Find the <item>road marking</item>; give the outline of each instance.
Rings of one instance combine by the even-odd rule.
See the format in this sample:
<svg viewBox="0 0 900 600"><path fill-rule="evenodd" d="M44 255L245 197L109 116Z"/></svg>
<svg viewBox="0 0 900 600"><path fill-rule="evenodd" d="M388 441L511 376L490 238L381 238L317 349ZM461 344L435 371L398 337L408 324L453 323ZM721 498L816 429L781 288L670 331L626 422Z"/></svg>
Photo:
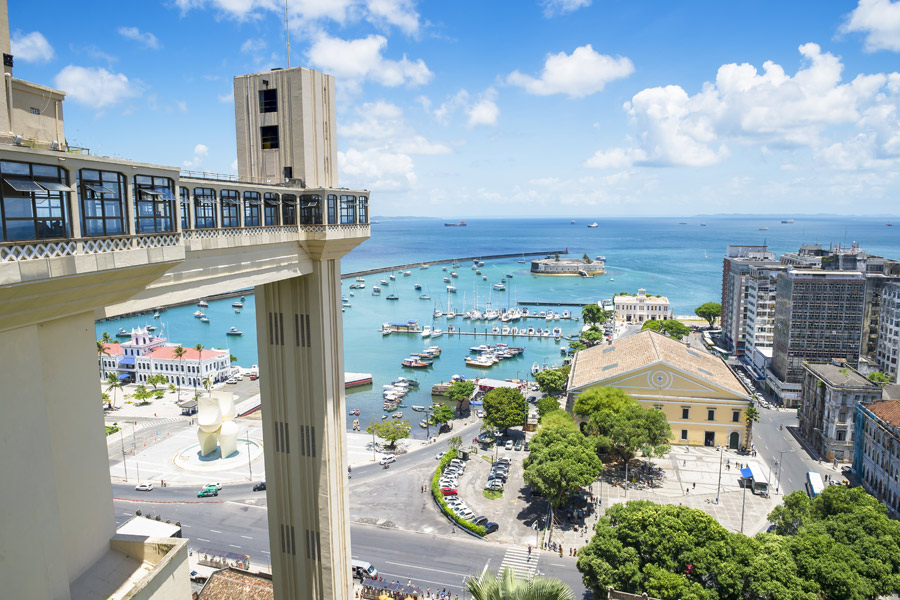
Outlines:
<svg viewBox="0 0 900 600"><path fill-rule="evenodd" d="M399 566L406 567L435 572L461 576L468 576L468 573L460 573L444 570L446 569L435 569L404 563L393 562L389 561L385 561L385 564L389 564Z"/></svg>
<svg viewBox="0 0 900 600"><path fill-rule="evenodd" d="M261 552L265 554L270 554L270 552L268 551L262 550Z"/></svg>
<svg viewBox="0 0 900 600"><path fill-rule="evenodd" d="M241 547L237 545L229 544L229 547L240 549Z"/></svg>
<svg viewBox="0 0 900 600"><path fill-rule="evenodd" d="M223 533L222 531L214 530L210 529L209 531L213 533L221 534Z"/></svg>
<svg viewBox="0 0 900 600"><path fill-rule="evenodd" d="M182 527L190 528L191 526L186 524L182 524Z"/></svg>
<svg viewBox="0 0 900 600"><path fill-rule="evenodd" d="M210 540L197 537L199 538L195 538L199 541L205 542L209 543L210 541Z"/></svg>
<svg viewBox="0 0 900 600"><path fill-rule="evenodd" d="M241 535L243 536L239 536L245 539L251 540L253 539L252 537Z"/></svg>
<svg viewBox="0 0 900 600"><path fill-rule="evenodd" d="M561 567L565 567L566 565L558 563L549 563L553 566Z"/></svg>
<svg viewBox="0 0 900 600"><path fill-rule="evenodd" d="M430 584L452 589L464 589L459 584L449 583L442 581L424 580L426 579L416 578L414 582L421 583ZM406 578L407 580L412 579L406 574L393 574L384 572L383 575L400 580Z"/></svg>
<svg viewBox="0 0 900 600"><path fill-rule="evenodd" d="M483 576L485 572L486 572L488 568L490 563L490 559L489 558L487 562L486 562L481 574Z"/></svg>

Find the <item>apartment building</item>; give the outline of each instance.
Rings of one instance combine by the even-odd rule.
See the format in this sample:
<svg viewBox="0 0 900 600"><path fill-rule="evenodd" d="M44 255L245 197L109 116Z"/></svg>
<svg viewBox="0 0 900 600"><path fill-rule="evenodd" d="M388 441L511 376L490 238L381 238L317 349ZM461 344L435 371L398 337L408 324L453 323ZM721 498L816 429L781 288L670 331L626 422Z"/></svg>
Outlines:
<svg viewBox="0 0 900 600"><path fill-rule="evenodd" d="M751 265L768 264L776 265L775 254L768 250L767 246L744 246L732 245L727 248L723 264L722 301L721 323L723 336L726 344L735 356L743 356L745 352L749 274Z"/></svg>
<svg viewBox="0 0 900 600"><path fill-rule="evenodd" d="M759 379L763 379L772 357L772 349L774 345L774 325L777 275L787 269L787 265L768 263L750 264L747 282L745 345L745 362L751 366Z"/></svg>
<svg viewBox="0 0 900 600"><path fill-rule="evenodd" d="M885 504L892 518L900 518L900 400L889 398L867 404L857 404L856 409L854 440L853 469L866 491Z"/></svg>

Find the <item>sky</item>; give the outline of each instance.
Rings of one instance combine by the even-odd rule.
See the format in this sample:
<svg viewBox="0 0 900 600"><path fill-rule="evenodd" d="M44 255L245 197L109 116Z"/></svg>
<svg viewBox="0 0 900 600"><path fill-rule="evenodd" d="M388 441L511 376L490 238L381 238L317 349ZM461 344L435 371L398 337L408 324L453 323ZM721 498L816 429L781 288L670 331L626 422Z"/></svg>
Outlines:
<svg viewBox="0 0 900 600"><path fill-rule="evenodd" d="M683 216L716 213L779 214L897 214L900 169L900 0L837 1L669 2L598 0L467 0L419 2L412 0L289 0L290 65L314 68L337 78L339 185L370 190L373 216L526 217ZM237 173L232 76L287 66L284 0L42 1L39 20L32 1L8 0L15 77L65 90L66 141L96 154L219 173Z"/></svg>

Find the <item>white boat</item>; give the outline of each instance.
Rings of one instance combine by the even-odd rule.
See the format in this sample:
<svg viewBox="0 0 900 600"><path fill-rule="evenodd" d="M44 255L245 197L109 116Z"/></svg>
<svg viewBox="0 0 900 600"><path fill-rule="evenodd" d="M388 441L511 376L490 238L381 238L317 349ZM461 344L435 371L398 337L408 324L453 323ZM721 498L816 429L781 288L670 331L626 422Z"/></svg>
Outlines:
<svg viewBox="0 0 900 600"><path fill-rule="evenodd" d="M411 406L411 409L418 412L423 412L425 409L425 407L420 405L415 405Z"/></svg>
<svg viewBox="0 0 900 600"><path fill-rule="evenodd" d="M384 286L386 286L388 285L388 281L385 279L381 279L379 283Z"/></svg>
<svg viewBox="0 0 900 600"><path fill-rule="evenodd" d="M448 319L455 319L457 315L457 314L452 308L445 313L445 317Z"/></svg>
<svg viewBox="0 0 900 600"><path fill-rule="evenodd" d="M233 336L242 336L244 332L237 330L237 328L233 326L226 332L226 335Z"/></svg>
<svg viewBox="0 0 900 600"><path fill-rule="evenodd" d="M423 338L427 338L432 336L432 329L430 325L425 325L421 333L421 337Z"/></svg>
<svg viewBox="0 0 900 600"><path fill-rule="evenodd" d="M493 326L491 331L492 335L499 335L501 331L499 326L495 326L497 325Z"/></svg>
<svg viewBox="0 0 900 600"><path fill-rule="evenodd" d="M205 316L205 315L202 311L198 310L196 310L193 314L194 317L197 318L201 318Z"/></svg>
<svg viewBox="0 0 900 600"><path fill-rule="evenodd" d="M536 335L536 331L534 327L529 327L527 330L527 335L532 336Z"/></svg>
<svg viewBox="0 0 900 600"><path fill-rule="evenodd" d="M439 337L443 335L443 331L439 328L434 328L432 331L431 337L434 338Z"/></svg>
<svg viewBox="0 0 900 600"><path fill-rule="evenodd" d="M197 305L200 307L208 307L208 303L205 301L201 299L202 300L199 300Z"/></svg>
<svg viewBox="0 0 900 600"><path fill-rule="evenodd" d="M153 315L153 318L156 319L160 318L160 314L159 311L155 311Z"/></svg>
<svg viewBox="0 0 900 600"><path fill-rule="evenodd" d="M200 317L200 321L204 323L209 323L210 321L208 317L204 315L205 316Z"/></svg>
<svg viewBox="0 0 900 600"><path fill-rule="evenodd" d="M403 272L403 276L411 276L411 271L407 270Z"/></svg>
<svg viewBox="0 0 900 600"><path fill-rule="evenodd" d="M552 333L555 336L560 336L562 335L562 331L561 327L557 327L559 326L553 328Z"/></svg>
<svg viewBox="0 0 900 600"><path fill-rule="evenodd" d="M381 291L381 288L378 286L373 286L372 291L372 295L376 295L374 296L380 295Z"/></svg>
<svg viewBox="0 0 900 600"><path fill-rule="evenodd" d="M442 271L446 271L448 270L446 266L443 266L441 267Z"/></svg>
<svg viewBox="0 0 900 600"><path fill-rule="evenodd" d="M596 228L599 226L597 222L594 222L586 226L589 228Z"/></svg>
<svg viewBox="0 0 900 600"><path fill-rule="evenodd" d="M456 287L452 285L449 285L445 287L449 293L455 293L457 292L457 288Z"/></svg>
<svg viewBox="0 0 900 600"><path fill-rule="evenodd" d="M421 271L422 270L427 270L429 267L429 265L424 263L420 266Z"/></svg>
<svg viewBox="0 0 900 600"><path fill-rule="evenodd" d="M396 277L393 273L389 275L389 279L391 280L395 280L396 278Z"/></svg>
<svg viewBox="0 0 900 600"><path fill-rule="evenodd" d="M535 362L532 366L531 371L532 375L536 375L541 369L539 363Z"/></svg>
<svg viewBox="0 0 900 600"><path fill-rule="evenodd" d="M570 312L567 310L563 310L561 315L563 319L569 319L570 317Z"/></svg>
<svg viewBox="0 0 900 600"><path fill-rule="evenodd" d="M361 277L357 277L356 280L358 282L365 282L365 279Z"/></svg>
<svg viewBox="0 0 900 600"><path fill-rule="evenodd" d="M472 352L479 353L488 351L490 348L489 346L485 344L481 344L481 345L470 347L470 351Z"/></svg>
<svg viewBox="0 0 900 600"><path fill-rule="evenodd" d="M456 278L458 278L458 273L454 271L450 273L451 277Z"/></svg>
<svg viewBox="0 0 900 600"><path fill-rule="evenodd" d="M501 333L503 335L509 335L510 333L510 327L506 326L504 326L503 328L502 326Z"/></svg>
<svg viewBox="0 0 900 600"><path fill-rule="evenodd" d="M502 283L498 283L493 285L493 289L497 290L502 291L506 289L506 286Z"/></svg>
<svg viewBox="0 0 900 600"><path fill-rule="evenodd" d="M435 308L433 312L433 317L435 318L439 318L443 315L442 311L438 308Z"/></svg>
<svg viewBox="0 0 900 600"><path fill-rule="evenodd" d="M449 277L444 277L443 280L444 283L448 283L449 284L451 280L450 279Z"/></svg>

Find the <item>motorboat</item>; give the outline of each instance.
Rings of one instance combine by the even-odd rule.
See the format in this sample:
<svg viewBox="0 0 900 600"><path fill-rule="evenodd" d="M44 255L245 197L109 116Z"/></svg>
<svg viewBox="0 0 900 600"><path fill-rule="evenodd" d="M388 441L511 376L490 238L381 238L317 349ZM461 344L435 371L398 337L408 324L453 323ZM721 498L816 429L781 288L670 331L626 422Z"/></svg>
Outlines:
<svg viewBox="0 0 900 600"><path fill-rule="evenodd" d="M425 325L421 333L421 337L423 338L427 338L431 336L432 334L432 329L430 325Z"/></svg>
<svg viewBox="0 0 900 600"><path fill-rule="evenodd" d="M598 223L596 222L594 222L586 226L589 228L595 228L599 227Z"/></svg>
<svg viewBox="0 0 900 600"><path fill-rule="evenodd" d="M451 280L450 279L449 277L444 277L443 280L444 283L448 283L449 284Z"/></svg>
<svg viewBox="0 0 900 600"><path fill-rule="evenodd" d="M410 408L414 411L419 412L423 412L425 409L425 407L420 405L414 405Z"/></svg>
<svg viewBox="0 0 900 600"><path fill-rule="evenodd" d="M453 271L449 274L454 278L458 278L458 273L455 271Z"/></svg>
<svg viewBox="0 0 900 600"><path fill-rule="evenodd" d="M501 331L499 326L494 325L491 331L492 336L493 335L499 335Z"/></svg>
<svg viewBox="0 0 900 600"><path fill-rule="evenodd" d="M407 270L403 272L403 276L411 276L411 271Z"/></svg>
<svg viewBox="0 0 900 600"><path fill-rule="evenodd" d="M495 290L502 291L506 289L506 286L502 283L498 283L493 285L493 289Z"/></svg>
<svg viewBox="0 0 900 600"><path fill-rule="evenodd" d="M429 267L429 265L425 263L423 263L420 267L421 270L427 270Z"/></svg>
<svg viewBox="0 0 900 600"><path fill-rule="evenodd" d="M202 299L198 301L197 306L205 308L206 307L208 307L208 303Z"/></svg>
<svg viewBox="0 0 900 600"><path fill-rule="evenodd" d="M419 297L420 300L430 300L430 296L427 294L421 294Z"/></svg>
<svg viewBox="0 0 900 600"><path fill-rule="evenodd" d="M235 308L243 308L243 303L239 301L235 301L237 302L232 303L232 307Z"/></svg>
<svg viewBox="0 0 900 600"><path fill-rule="evenodd" d="M205 315L204 314L202 311L199 310L195 310L193 314L194 318L200 318Z"/></svg>
<svg viewBox="0 0 900 600"><path fill-rule="evenodd" d="M226 333L226 335L233 336L242 336L243 332L237 329L236 327L232 326Z"/></svg>
<svg viewBox="0 0 900 600"><path fill-rule="evenodd" d="M416 357L409 357L401 361L401 365L405 367L412 368L427 368L431 366L433 362L423 360Z"/></svg>
<svg viewBox="0 0 900 600"><path fill-rule="evenodd" d="M485 352L490 350L489 346L485 344L481 344L481 345L470 347L470 351L473 352L478 353Z"/></svg>
<svg viewBox="0 0 900 600"><path fill-rule="evenodd" d="M386 300L399 300L399 298L395 293L391 293L386 296Z"/></svg>
<svg viewBox="0 0 900 600"><path fill-rule="evenodd" d="M539 363L535 362L531 367L531 371L532 375L536 375L541 369Z"/></svg>
<svg viewBox="0 0 900 600"><path fill-rule="evenodd" d="M457 288L456 287L452 285L449 285L445 287L449 293L455 293L457 292Z"/></svg>
<svg viewBox="0 0 900 600"><path fill-rule="evenodd" d="M422 289L422 285L418 283L415 283L414 285L414 289L416 290L420 290Z"/></svg>
<svg viewBox="0 0 900 600"><path fill-rule="evenodd" d="M200 322L205 323L209 323L210 321L210 319L206 316L204 316L200 318Z"/></svg>
<svg viewBox="0 0 900 600"><path fill-rule="evenodd" d="M431 337L434 338L439 337L443 335L443 331L439 328L433 328Z"/></svg>
<svg viewBox="0 0 900 600"><path fill-rule="evenodd" d="M380 295L381 291L381 288L378 286L373 286L372 291L372 295Z"/></svg>
<svg viewBox="0 0 900 600"><path fill-rule="evenodd" d="M508 326L504 326L501 330L501 334L505 336L510 334L510 329Z"/></svg>
<svg viewBox="0 0 900 600"><path fill-rule="evenodd" d="M123 328L120 328L116 334L116 337L122 337L122 338L131 336L132 335Z"/></svg>
<svg viewBox="0 0 900 600"><path fill-rule="evenodd" d="M356 280L358 282L365 282L366 280L362 277L357 277Z"/></svg>

